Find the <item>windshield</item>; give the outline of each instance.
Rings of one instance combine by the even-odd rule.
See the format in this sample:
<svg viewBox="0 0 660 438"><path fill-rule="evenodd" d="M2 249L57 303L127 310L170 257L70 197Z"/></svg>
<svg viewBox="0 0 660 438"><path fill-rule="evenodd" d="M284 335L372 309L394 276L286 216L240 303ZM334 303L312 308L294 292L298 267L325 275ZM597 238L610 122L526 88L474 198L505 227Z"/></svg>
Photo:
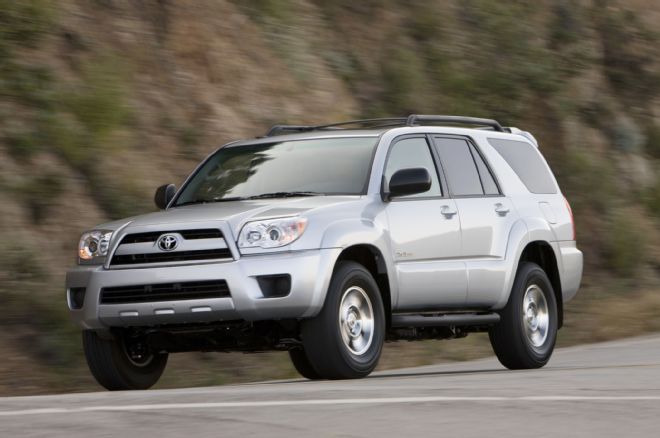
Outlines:
<svg viewBox="0 0 660 438"><path fill-rule="evenodd" d="M176 202L176 206L195 203L216 202L264 197L308 196L341 194L358 195L363 193L366 185L373 153L377 140L373 137L349 137L347 138L331 138L293 141L222 148L204 164L185 187Z"/></svg>

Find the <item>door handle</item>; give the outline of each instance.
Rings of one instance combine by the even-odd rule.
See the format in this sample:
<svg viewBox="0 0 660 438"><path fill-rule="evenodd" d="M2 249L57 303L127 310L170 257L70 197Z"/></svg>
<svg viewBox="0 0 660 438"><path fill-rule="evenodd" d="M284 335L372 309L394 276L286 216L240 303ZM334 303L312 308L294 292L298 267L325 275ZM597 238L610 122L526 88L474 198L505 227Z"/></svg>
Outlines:
<svg viewBox="0 0 660 438"><path fill-rule="evenodd" d="M450 219L455 215L457 214L457 210L452 210L449 206L445 205L446 206L442 206L441 210L441 214L445 216L446 218Z"/></svg>
<svg viewBox="0 0 660 438"><path fill-rule="evenodd" d="M495 211L498 215L503 216L507 215L509 212L510 211L509 208L500 203L496 203L498 204L495 204Z"/></svg>

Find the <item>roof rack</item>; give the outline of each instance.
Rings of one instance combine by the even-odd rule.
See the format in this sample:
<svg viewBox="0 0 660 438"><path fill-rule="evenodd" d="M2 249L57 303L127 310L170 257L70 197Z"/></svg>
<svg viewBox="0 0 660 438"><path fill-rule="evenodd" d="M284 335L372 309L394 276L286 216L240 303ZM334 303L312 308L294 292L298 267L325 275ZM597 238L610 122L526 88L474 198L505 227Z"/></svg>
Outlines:
<svg viewBox="0 0 660 438"><path fill-rule="evenodd" d="M492 128L494 130L500 132L505 132L505 130L496 120L489 119L459 116L435 115L413 115L408 116L406 126L412 126L419 125L419 122L445 123L458 124L465 124L481 126Z"/></svg>
<svg viewBox="0 0 660 438"><path fill-rule="evenodd" d="M334 130L345 129L346 126L357 125L368 128L378 128L400 126L419 126L420 122L460 124L464 124L480 126L492 129L501 132L507 132L496 120L479 118L458 116L430 115L418 115L414 114L406 117L363 119L328 124L316 125L273 125L265 135L267 137L288 133L305 132L323 130Z"/></svg>
<svg viewBox="0 0 660 438"><path fill-rule="evenodd" d="M371 128L393 126L405 125L407 118L405 117L397 117L395 118L385 118L363 119L327 124L317 125L280 125L280 124L272 126L266 134L266 137L292 132L304 132L320 130L324 130L343 129L344 126L356 125L360 125Z"/></svg>

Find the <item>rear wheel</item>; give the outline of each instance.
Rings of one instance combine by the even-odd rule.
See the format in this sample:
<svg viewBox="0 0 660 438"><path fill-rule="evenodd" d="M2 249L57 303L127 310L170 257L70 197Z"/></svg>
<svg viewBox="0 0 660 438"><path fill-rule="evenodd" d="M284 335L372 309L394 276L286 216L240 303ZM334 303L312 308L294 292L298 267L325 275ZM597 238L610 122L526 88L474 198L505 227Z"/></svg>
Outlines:
<svg viewBox="0 0 660 438"><path fill-rule="evenodd" d="M321 378L338 379L361 378L371 373L376 366L380 357L385 336L385 312L378 286L369 272L361 265L354 262L340 262L334 272L323 309L315 318L302 322L302 339L307 358L313 369Z"/></svg>
<svg viewBox="0 0 660 438"><path fill-rule="evenodd" d="M106 339L100 337L95 331L87 330L83 332L83 346L89 369L99 384L109 390L127 390L148 389L158 381L164 370L168 359L167 353L150 353L147 347L141 340L122 335L111 336Z"/></svg>
<svg viewBox="0 0 660 438"><path fill-rule="evenodd" d="M540 368L547 363L552 354L556 340L558 325L557 304L553 288L545 272L537 264L525 262L519 266L508 303L501 313L501 322L490 330L489 335L492 347L500 362L509 369L523 369Z"/></svg>

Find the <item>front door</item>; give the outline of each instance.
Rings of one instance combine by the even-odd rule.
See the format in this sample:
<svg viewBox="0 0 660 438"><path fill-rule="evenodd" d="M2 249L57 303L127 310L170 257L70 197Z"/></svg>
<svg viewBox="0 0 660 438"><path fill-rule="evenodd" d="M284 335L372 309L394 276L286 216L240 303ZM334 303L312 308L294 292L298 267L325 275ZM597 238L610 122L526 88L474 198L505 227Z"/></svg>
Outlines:
<svg viewBox="0 0 660 438"><path fill-rule="evenodd" d="M386 207L390 236L392 256L395 263L399 287L398 301L394 304L396 311L410 311L460 307L465 304L467 291L467 277L465 263L460 260L461 246L460 224L456 203L448 197L441 184L435 161L426 136L408 136L397 139L391 145L384 174L386 182L398 170L408 168L426 168L432 178L432 186L428 192L393 199Z"/></svg>

